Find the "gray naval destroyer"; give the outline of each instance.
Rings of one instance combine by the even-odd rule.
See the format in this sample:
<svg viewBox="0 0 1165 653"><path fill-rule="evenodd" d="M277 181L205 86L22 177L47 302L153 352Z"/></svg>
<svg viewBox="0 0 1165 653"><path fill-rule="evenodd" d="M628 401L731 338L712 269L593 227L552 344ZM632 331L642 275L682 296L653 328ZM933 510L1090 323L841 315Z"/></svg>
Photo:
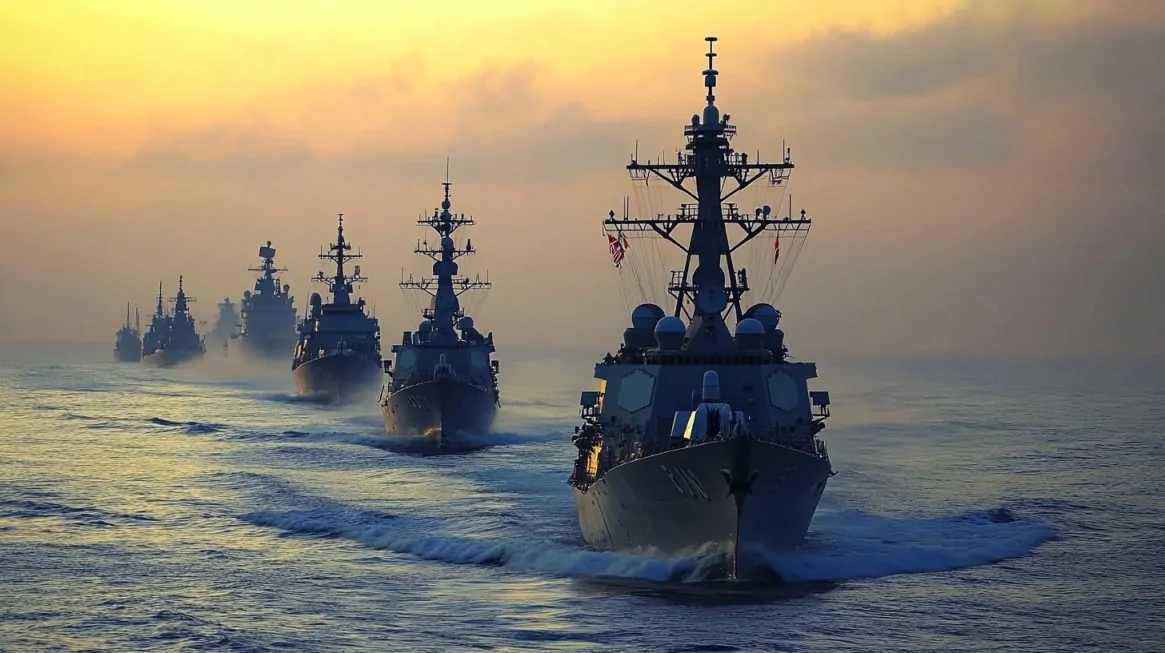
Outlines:
<svg viewBox="0 0 1165 653"><path fill-rule="evenodd" d="M254 285L254 292L245 291L241 305L242 329L238 338L243 351L265 357L283 356L294 350L297 338L297 316L289 285L282 285L276 273L286 271L286 268L277 268L274 263L276 251L268 240L265 245L259 247L260 266L249 271L261 273Z"/></svg>
<svg viewBox="0 0 1165 653"><path fill-rule="evenodd" d="M189 303L196 301L194 297L189 297L184 293L183 278L180 276L176 297L169 299L174 305L173 313L167 314L163 301L162 288L160 283L156 309L148 330L143 338L142 363L162 367L169 367L200 358L206 353L204 340L196 331L195 321L189 310Z"/></svg>
<svg viewBox="0 0 1165 653"><path fill-rule="evenodd" d="M135 309L134 323L130 322L130 308L127 303L125 323L117 332L114 354L117 361L122 362L137 362L141 360L142 352L142 344L140 322L140 316Z"/></svg>
<svg viewBox="0 0 1165 653"><path fill-rule="evenodd" d="M438 235L436 246L419 242L415 252L433 259L433 276L402 281L402 290L428 293L431 305L422 311L422 319L416 331L404 332L401 342L391 347L396 362L385 361L385 370L390 379L382 390L382 410L388 434L436 437L437 443L472 445L473 437L489 434L500 405L498 383L499 363L490 359L495 350L492 333L483 336L461 307L459 296L468 291L490 289L490 281L460 276L457 259L475 252L469 239L463 249L456 246L452 236L459 228L475 224L473 218L451 212L450 182L446 179L441 210L417 221L419 226L433 229Z"/></svg>
<svg viewBox="0 0 1165 653"><path fill-rule="evenodd" d="M677 215L616 220L613 210L605 224L613 255L625 235L657 235L684 251L684 270L673 272L668 289L676 304L671 315L651 303L636 307L619 356L609 356L594 367L600 390L582 393L582 425L574 439L578 455L571 478L582 534L592 546L625 550L652 550L668 555L715 554L730 578L771 578L765 562L767 553L796 547L803 540L832 470L825 444L817 438L829 413L827 392L809 392L807 382L817 376L815 364L790 360L778 323L781 314L770 304L758 303L743 311L740 301L749 289L747 271L734 266L733 251L765 232L775 236L778 249L781 233L808 229L808 218L772 218L767 207L751 216L725 200L756 181L780 186L794 168L787 149L780 163L757 162L729 147L736 129L715 105L714 37L709 37L708 69L704 71L707 104L684 129L687 144L675 163L639 163L634 157L627 167L633 178L664 182L697 201L683 205ZM686 244L677 236L680 227L692 231ZM741 240L731 244L729 225Z"/></svg>
<svg viewBox="0 0 1165 653"><path fill-rule="evenodd" d="M227 297L217 304L218 314L214 328L207 336L207 340L222 349L225 357L230 341L238 337L239 323L239 316L236 310L236 305Z"/></svg>
<svg viewBox="0 0 1165 653"><path fill-rule="evenodd" d="M329 285L331 301L325 304L319 293L312 293L309 300L309 312L299 326L292 367L297 389L300 394L342 402L352 401L366 389L374 393L382 371L379 321L365 314L365 299L352 300L353 284L368 280L360 275L360 266L355 266L353 275L346 274L344 264L363 255L351 252L351 245L344 238L343 217L340 213L336 242L330 245L329 253L320 253L319 259L332 261L336 265L334 274L328 278L322 271L312 280Z"/></svg>

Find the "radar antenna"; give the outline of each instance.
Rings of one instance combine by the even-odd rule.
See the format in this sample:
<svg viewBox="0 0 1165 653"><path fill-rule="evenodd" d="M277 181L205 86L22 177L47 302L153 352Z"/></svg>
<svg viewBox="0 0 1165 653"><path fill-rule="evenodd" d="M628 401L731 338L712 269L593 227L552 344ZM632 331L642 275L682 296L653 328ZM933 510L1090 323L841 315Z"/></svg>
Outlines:
<svg viewBox="0 0 1165 653"><path fill-rule="evenodd" d="M414 253L424 255L433 261L433 275L417 278L410 276L399 284L402 289L424 292L432 298L429 307L422 310L422 316L431 322L438 333L452 333L454 325L464 314L458 298L470 290L488 290L493 286L487 278L460 276L457 260L475 252L471 240L467 239L464 248L459 248L455 243L452 236L459 228L475 225L473 217L451 212L449 165L447 158L446 179L443 183L444 197L439 210L435 208L431 216L418 219L416 225L431 229L437 233L437 242L433 245L426 239L418 242Z"/></svg>
<svg viewBox="0 0 1165 653"><path fill-rule="evenodd" d="M166 313L165 309L165 305L163 297L163 283L160 279L159 283L156 307L154 318L160 318L165 317Z"/></svg>
<svg viewBox="0 0 1165 653"><path fill-rule="evenodd" d="M331 277L327 277L320 271L312 281L328 284L333 297L333 304L338 306L349 305L351 301L351 295L354 291L353 284L367 281L367 278L360 275L360 266L355 266L354 273L350 275L345 273L344 264L354 259L363 258L361 253L350 253L352 246L344 239L343 214L338 213L337 241L331 244L327 253L322 252L318 255L318 259L333 261L336 266L335 274Z"/></svg>
<svg viewBox="0 0 1165 653"><path fill-rule="evenodd" d="M170 302L174 304L174 318L179 321L189 314L189 304L197 301L196 297L187 296L183 288L184 277L180 275L179 279L178 290L176 296L169 299Z"/></svg>
<svg viewBox="0 0 1165 653"><path fill-rule="evenodd" d="M674 316L686 315L690 319L688 348L715 347L731 338L724 320L731 311L736 321L742 319L741 297L749 290L746 271L736 269L732 254L742 246L765 232L776 233L807 231L812 222L802 214L800 219L776 217L767 207L754 213L741 212L735 203L728 202L735 194L762 179L772 186L786 185L794 165L786 149L778 163L750 160L747 154L735 152L729 143L737 131L726 113L721 118L714 91L719 73L714 67L716 37L708 36L707 69L702 72L707 102L701 113L693 115L683 132L687 142L676 163L639 162L637 150L627 168L633 180L643 181L653 177L662 180L695 202L682 204L676 214L642 218L626 217L617 221L613 211L603 223L608 235L622 234L657 235L681 250L685 254L684 268L673 272L667 289L675 300ZM682 225L692 227L686 243L682 242L677 230ZM735 242L730 242L729 224L742 230ZM707 337L693 338L701 332Z"/></svg>
<svg viewBox="0 0 1165 653"><path fill-rule="evenodd" d="M262 262L259 267L249 269L249 271L257 272L261 275L255 282L254 289L257 294L278 297L286 295L281 286L280 280L276 277L276 273L287 271L287 268L277 268L274 262L276 250L272 245L272 241L268 240L265 245L259 247L258 254ZM247 306L243 306L243 310L247 311Z"/></svg>

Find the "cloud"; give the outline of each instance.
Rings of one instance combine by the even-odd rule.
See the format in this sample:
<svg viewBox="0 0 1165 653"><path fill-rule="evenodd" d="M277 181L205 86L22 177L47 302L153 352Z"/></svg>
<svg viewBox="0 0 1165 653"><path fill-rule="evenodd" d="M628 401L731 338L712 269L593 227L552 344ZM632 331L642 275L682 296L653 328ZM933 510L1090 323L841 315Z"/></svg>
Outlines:
<svg viewBox="0 0 1165 653"><path fill-rule="evenodd" d="M1079 98L1082 93L1121 94L1142 103L1165 98L1165 77L1160 74L1159 64L1165 57L1165 30L1159 25L1131 25L1113 16L1099 16L1087 22L1050 20L1033 14L1031 3L1015 3L1004 16L989 12L986 5L977 3L937 21L879 38L864 32L834 30L775 53L773 68L792 72L805 89L827 97L864 102L929 96L987 81L982 91L1046 101Z"/></svg>
<svg viewBox="0 0 1165 653"><path fill-rule="evenodd" d="M217 125L167 138L132 156L120 169L121 173L132 178L180 179L195 175L211 175L244 183L298 176L315 170L321 162L317 154L304 143L292 137L258 126Z"/></svg>
<svg viewBox="0 0 1165 653"><path fill-rule="evenodd" d="M634 138L654 130L644 122L599 118L577 101L561 100L538 88L548 72L540 66L527 62L507 68L488 66L439 90L440 106L431 110L423 104L433 100L401 74L377 76L310 94L300 89L286 95L303 101L298 117L277 119L261 118L242 124L220 124L180 134L163 135L129 158L120 169L125 174L138 177L169 178L193 174L241 183L305 178L322 175L345 175L362 179L389 178L401 181L432 181L447 156L452 158L458 173L482 182L562 183L612 168L631 149ZM358 102L358 118L348 123L340 106ZM370 119L376 123L374 130L347 130L354 123ZM321 121L318 129L296 129L306 123L305 115Z"/></svg>
<svg viewBox="0 0 1165 653"><path fill-rule="evenodd" d="M1119 184L1128 173L1146 178L1165 175L1158 145L1165 137L1165 126L1159 118L1159 108L1165 101L1165 77L1159 69L1165 58L1165 20L1152 20L1154 6L1129 4L1129 12L1093 11L1083 18L1051 18L1043 10L1052 5L1029 2L999 6L976 3L931 23L879 37L860 31L833 30L776 51L768 62L768 76L779 81L760 94L765 102L781 102L787 127L803 156L808 151L826 167L875 166L870 174L975 169L991 170L1018 164L1068 174L1072 165L1089 167L1088 176Z"/></svg>
<svg viewBox="0 0 1165 653"><path fill-rule="evenodd" d="M967 30L968 12L961 12L954 17L886 37L877 37L865 32L834 30L777 52L773 58L773 67L796 75L807 91L826 97L834 96L854 100L872 100L923 95L940 91L960 82L980 76L987 72L991 60L977 56L990 48L983 40L995 40L998 35L978 28Z"/></svg>
<svg viewBox="0 0 1165 653"><path fill-rule="evenodd" d="M781 306L799 356L825 352L890 353L932 350L991 353L1160 350L1165 314L1159 302L1164 262L1165 126L1158 117L1165 76L1154 74L1165 42L1165 22L1113 11L1056 18L1030 11L989 12L977 4L925 25L878 36L856 31L828 31L758 58L756 71L737 63L725 68L724 104L742 127L736 144L744 151L773 149L785 133L797 161L794 194L820 221ZM247 111L217 117L194 129L169 128L124 158L0 157L0 210L36 209L33 230L4 239L6 270L27 270L32 243L49 237L71 242L86 275L104 269L103 281L78 288L79 267L61 266L22 285L27 303L53 296L52 306L85 307L81 314L101 316L102 305L118 307L137 279L185 271L207 297L243 288L250 243L274 237L295 274L311 275L319 243L329 235L333 210L351 213L382 308L401 266L413 271L411 216L436 204L446 155L452 158L457 206L482 217L472 237L483 253L468 266L498 282L481 323L503 341L522 345L612 348L626 319L597 223L628 189L623 167L636 138L652 154L683 145L678 128L692 112L691 74L661 92L654 70L637 66L620 74L643 85L639 97L611 99L560 80L562 72L532 61L506 67L483 61L476 73L442 83L417 55L360 80L314 79L266 96ZM107 327L27 312L12 329L30 334L48 324L93 331ZM389 333L415 315L386 311ZM110 240L100 251L84 248L84 238ZM658 210L669 211L680 199L669 196Z"/></svg>
<svg viewBox="0 0 1165 653"><path fill-rule="evenodd" d="M1022 149L1022 131L1016 121L988 106L973 104L961 106L908 107L895 110L843 113L831 116L805 117L792 127L801 150L809 153L813 161L821 161L832 167L856 167L911 172L946 172L952 169L1001 164L1012 160Z"/></svg>

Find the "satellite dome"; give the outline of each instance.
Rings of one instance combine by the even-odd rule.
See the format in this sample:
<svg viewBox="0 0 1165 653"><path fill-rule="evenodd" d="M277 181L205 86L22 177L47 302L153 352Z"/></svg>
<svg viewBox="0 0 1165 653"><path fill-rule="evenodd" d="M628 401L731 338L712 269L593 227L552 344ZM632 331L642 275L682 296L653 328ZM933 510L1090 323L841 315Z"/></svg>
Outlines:
<svg viewBox="0 0 1165 653"><path fill-rule="evenodd" d="M749 308L745 313L745 317L757 319L767 330L775 328L779 322L780 316L780 312L771 305L766 303L760 303Z"/></svg>
<svg viewBox="0 0 1165 653"><path fill-rule="evenodd" d="M451 237L446 236L441 239L441 245L443 250L450 250L454 248L454 243Z"/></svg>
<svg viewBox="0 0 1165 653"><path fill-rule="evenodd" d="M309 304L313 307L318 307L322 305L322 298L320 294L313 292L309 299Z"/></svg>
<svg viewBox="0 0 1165 653"><path fill-rule="evenodd" d="M736 326L736 335L750 335L763 336L765 331L763 324L757 319L749 317L741 320Z"/></svg>
<svg viewBox="0 0 1165 653"><path fill-rule="evenodd" d="M420 333L425 334L431 333L432 329L432 324L428 321L424 321L419 324L417 331Z"/></svg>
<svg viewBox="0 0 1165 653"><path fill-rule="evenodd" d="M659 321L665 314L662 308L653 304L643 304L636 307L632 313L632 324L634 328L650 330L654 328Z"/></svg>
<svg viewBox="0 0 1165 653"><path fill-rule="evenodd" d="M474 320L470 317L467 316L460 319L458 323L458 328L463 331L472 331L474 328Z"/></svg>
<svg viewBox="0 0 1165 653"><path fill-rule="evenodd" d="M764 348L764 342L766 331L765 326L758 320L752 317L743 319L736 325L735 342L737 349L749 351L760 350Z"/></svg>
<svg viewBox="0 0 1165 653"><path fill-rule="evenodd" d="M283 292L285 293L289 292L290 288L290 285L288 284L284 284L283 287Z"/></svg>
<svg viewBox="0 0 1165 653"><path fill-rule="evenodd" d="M243 293L244 299L249 299L251 296L251 291L247 290L246 289Z"/></svg>
<svg viewBox="0 0 1165 653"><path fill-rule="evenodd" d="M660 349L664 351L675 351L681 349L686 332L686 326L680 318L673 316L666 316L659 320L655 327L655 332L657 343Z"/></svg>

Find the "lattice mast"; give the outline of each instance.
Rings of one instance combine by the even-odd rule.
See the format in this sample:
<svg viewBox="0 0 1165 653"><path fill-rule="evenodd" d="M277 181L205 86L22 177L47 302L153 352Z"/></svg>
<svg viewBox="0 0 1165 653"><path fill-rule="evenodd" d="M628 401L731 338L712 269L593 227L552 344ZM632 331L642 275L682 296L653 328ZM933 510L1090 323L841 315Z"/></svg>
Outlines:
<svg viewBox="0 0 1165 653"><path fill-rule="evenodd" d="M176 321L189 314L189 304L197 302L196 298L188 295L184 292L183 281L183 276L180 275L177 293L175 297L169 298L169 301L175 305L174 312L174 317ZM159 294L159 306L161 306L161 294ZM161 285L159 288L161 292Z"/></svg>
<svg viewBox="0 0 1165 653"><path fill-rule="evenodd" d="M444 197L439 211L435 209L432 215L418 220L418 226L433 229L438 235L437 246L432 246L427 239L419 242L413 252L429 257L433 262L433 275L417 279L411 276L399 284L402 290L426 292L432 299L430 307L422 310L423 317L433 323L434 329L441 333L451 333L455 324L464 314L460 305L459 296L471 290L489 290L492 286L488 279L482 280L479 275L473 279L460 275L457 259L475 253L471 240L467 239L464 248L457 248L452 236L459 228L476 224L471 216L451 213L450 186L447 169L446 181L442 183L444 190Z"/></svg>
<svg viewBox="0 0 1165 653"><path fill-rule="evenodd" d="M603 223L606 232L653 232L683 251L685 255L684 268L672 273L668 291L675 300L674 316L686 315L691 321L689 332L712 329L713 341L729 336L724 320L730 311L738 322L742 317L741 298L749 290L747 271L735 267L732 253L764 232L801 231L811 224L803 211L797 220L790 214L783 218L772 216L769 207L758 208L754 214L742 214L735 204L727 202L736 194L764 177L772 186L785 185L794 167L789 149L784 149L781 162L750 161L747 153L736 153L729 143L737 132L727 113L721 118L714 94L718 72L713 66L715 37L706 37L709 47L707 69L703 71L707 104L684 129L687 144L674 163L640 163L634 154L627 168L633 180L644 181L651 177L659 178L696 202L681 204L677 214L642 218L628 217L626 205L623 219L616 219L614 210ZM692 226L690 239L686 245L677 238L676 229L682 225ZM730 242L728 228L729 224L738 226L743 233L735 243ZM725 276L722 260L728 268Z"/></svg>
<svg viewBox="0 0 1165 653"><path fill-rule="evenodd" d="M318 259L331 261L336 265L334 276L326 277L323 272L319 272L313 281L329 285L329 289L332 295L332 303L338 306L351 305L351 295L354 291L353 284L368 281L366 277L361 276L360 266L355 266L352 275L346 274L344 266L347 262L363 257L361 253L351 253L352 247L344 238L343 229L343 215L341 212L338 216L338 233L336 242L331 244L327 253L322 252L318 255Z"/></svg>

